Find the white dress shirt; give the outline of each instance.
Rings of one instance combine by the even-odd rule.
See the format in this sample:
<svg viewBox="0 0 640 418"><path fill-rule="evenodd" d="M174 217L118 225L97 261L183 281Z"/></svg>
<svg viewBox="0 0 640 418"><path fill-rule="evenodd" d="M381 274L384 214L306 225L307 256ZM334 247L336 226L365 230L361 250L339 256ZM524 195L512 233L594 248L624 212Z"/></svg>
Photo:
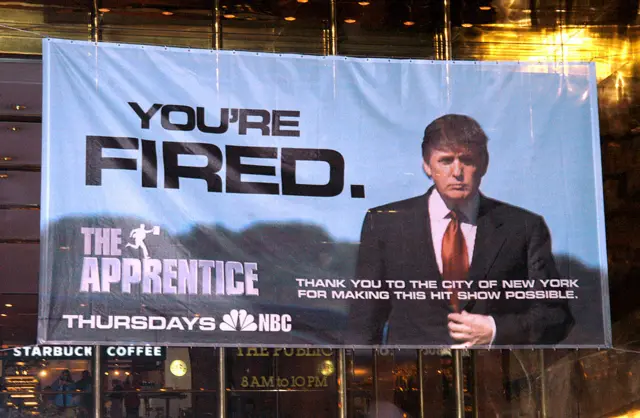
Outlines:
<svg viewBox="0 0 640 418"><path fill-rule="evenodd" d="M439 271L442 275L443 270L442 253L442 243L446 229L450 222L450 215L451 209L448 208L438 191L434 188L429 198L428 203L432 240ZM461 215L459 221L467 249L469 263L471 264L475 245L477 226L477 219L480 201L479 194L476 194L474 198L456 209ZM495 320L490 316L492 322L493 332L491 343L495 340L496 330Z"/></svg>
<svg viewBox="0 0 640 418"><path fill-rule="evenodd" d="M443 273L442 250L442 243L446 229L450 222L450 210L438 192L435 187L428 200L430 223L433 243L436 259L440 273ZM468 258L470 265L472 260L475 242L477 227L476 223L479 206L479 195L477 194L474 198L461 207L457 208L458 212L462 215L459 220L461 229L465 240L468 254Z"/></svg>

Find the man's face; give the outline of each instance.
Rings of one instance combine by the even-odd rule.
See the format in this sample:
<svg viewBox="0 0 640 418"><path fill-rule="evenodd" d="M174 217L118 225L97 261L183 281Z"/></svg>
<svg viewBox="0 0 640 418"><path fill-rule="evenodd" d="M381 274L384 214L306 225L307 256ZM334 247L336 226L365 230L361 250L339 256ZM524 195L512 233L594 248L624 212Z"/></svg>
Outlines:
<svg viewBox="0 0 640 418"><path fill-rule="evenodd" d="M428 159L423 165L426 173L429 177L433 179L436 188L444 200L449 204L453 204L462 203L471 198L476 194L479 188L482 178L486 171L488 162L480 152L463 147L454 149L436 149L432 150Z"/></svg>

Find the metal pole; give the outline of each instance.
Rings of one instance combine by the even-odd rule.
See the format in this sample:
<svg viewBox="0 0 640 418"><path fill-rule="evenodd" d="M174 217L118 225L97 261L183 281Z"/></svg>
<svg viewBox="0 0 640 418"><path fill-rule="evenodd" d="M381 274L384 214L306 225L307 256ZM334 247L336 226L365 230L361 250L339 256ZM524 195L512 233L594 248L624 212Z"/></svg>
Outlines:
<svg viewBox="0 0 640 418"><path fill-rule="evenodd" d="M218 384L219 388L218 393L218 418L226 418L226 377L225 348L219 346L218 350L219 358L219 363Z"/></svg>
<svg viewBox="0 0 640 418"><path fill-rule="evenodd" d="M379 418L379 396L378 373L378 350L373 348L373 371L372 369L373 377L373 400L374 414L374 418Z"/></svg>
<svg viewBox="0 0 640 418"><path fill-rule="evenodd" d="M546 368L544 356L544 350L538 350L539 356L540 378L540 389L541 411L541 418L547 418L547 405L546 382Z"/></svg>
<svg viewBox="0 0 640 418"><path fill-rule="evenodd" d="M102 407L101 402L101 384L102 380L101 373L101 346L94 346L93 367L93 401L94 405L93 412L93 418L101 418Z"/></svg>
<svg viewBox="0 0 640 418"><path fill-rule="evenodd" d="M214 19L213 24L213 40L212 45L213 49L218 50L222 49L222 34L221 19L220 0L214 0L213 8L214 6L213 15Z"/></svg>
<svg viewBox="0 0 640 418"><path fill-rule="evenodd" d="M479 418L479 397L477 371L477 351L473 350L471 352L471 369L473 393L473 404L472 408L473 414L473 418Z"/></svg>
<svg viewBox="0 0 640 418"><path fill-rule="evenodd" d="M451 6L450 4L451 0L444 0L444 28L443 32L444 36L443 42L444 44L444 60L451 60L452 58L451 28Z"/></svg>
<svg viewBox="0 0 640 418"><path fill-rule="evenodd" d="M346 370L345 349L338 349L338 356L339 396L339 418L347 418L347 404L346 381L346 377L347 375Z"/></svg>
<svg viewBox="0 0 640 418"><path fill-rule="evenodd" d="M337 5L336 4L337 0L330 0L330 31L329 35L330 39L329 38L330 43L329 48L329 55L337 55L338 51L337 42L337 16L336 9Z"/></svg>
<svg viewBox="0 0 640 418"><path fill-rule="evenodd" d="M424 390L424 365L423 358L424 354L421 348L418 352L418 369L419 399L420 409L419 418L425 418L424 411L425 407Z"/></svg>
<svg viewBox="0 0 640 418"><path fill-rule="evenodd" d="M100 13L99 8L101 7L100 0L92 0L91 21L91 42L98 42L102 40L102 33L100 21Z"/></svg>
<svg viewBox="0 0 640 418"><path fill-rule="evenodd" d="M454 357L454 379L455 391L456 413L456 418L464 418L465 414L464 389L464 376L463 365L462 350L458 349L453 349L452 353Z"/></svg>

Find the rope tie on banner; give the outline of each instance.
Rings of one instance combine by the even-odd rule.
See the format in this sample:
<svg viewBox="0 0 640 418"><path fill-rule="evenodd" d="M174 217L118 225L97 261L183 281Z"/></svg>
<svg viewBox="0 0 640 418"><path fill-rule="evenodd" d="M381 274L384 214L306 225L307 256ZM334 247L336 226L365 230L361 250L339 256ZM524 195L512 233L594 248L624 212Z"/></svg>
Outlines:
<svg viewBox="0 0 640 418"><path fill-rule="evenodd" d="M624 349L626 348L611 347L611 350L617 351L625 353L631 353L640 354L640 350Z"/></svg>
<svg viewBox="0 0 640 418"><path fill-rule="evenodd" d="M0 349L0 352L3 352L10 351L16 348L37 347L37 344L32 344L34 345L28 345L12 347L13 348Z"/></svg>
<svg viewBox="0 0 640 418"><path fill-rule="evenodd" d="M13 30L26 33L38 35L38 36L43 38L47 38L52 37L49 35L44 33L28 30L15 27L3 24L0 24L0 28L4 28L6 29Z"/></svg>

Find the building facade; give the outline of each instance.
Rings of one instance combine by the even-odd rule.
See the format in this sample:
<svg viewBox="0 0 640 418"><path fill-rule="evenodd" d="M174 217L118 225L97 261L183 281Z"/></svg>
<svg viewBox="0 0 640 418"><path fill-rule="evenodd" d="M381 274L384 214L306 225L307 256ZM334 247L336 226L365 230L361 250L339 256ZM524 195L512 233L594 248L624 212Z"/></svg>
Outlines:
<svg viewBox="0 0 640 418"><path fill-rule="evenodd" d="M133 2L109 0L30 0L22 2L0 2L0 278L0 343L3 347L0 416L149 417L267 417L272 418L353 417L640 417L639 305L636 299L640 269L640 118L636 104L638 88L638 1L415 0L272 0L241 2L217 0L165 0ZM160 347L35 347L37 323L42 91L41 41L43 37L229 50L443 60L595 62L597 72L614 350L476 351L463 353L464 413L456 410L453 358L450 350L362 350ZM59 377L68 371L68 384L61 385Z"/></svg>

